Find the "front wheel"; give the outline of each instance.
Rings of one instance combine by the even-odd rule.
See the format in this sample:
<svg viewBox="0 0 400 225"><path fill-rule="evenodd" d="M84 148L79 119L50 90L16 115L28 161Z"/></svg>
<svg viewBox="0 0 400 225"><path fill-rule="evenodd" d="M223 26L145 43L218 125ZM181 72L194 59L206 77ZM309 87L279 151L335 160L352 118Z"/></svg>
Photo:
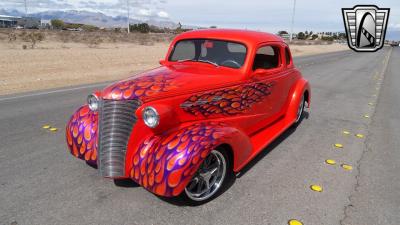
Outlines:
<svg viewBox="0 0 400 225"><path fill-rule="evenodd" d="M192 179L188 184L185 189L183 193L185 199L189 204L198 205L203 204L209 201L218 195L226 185L233 174L232 169L231 162L226 151L224 149L218 150L212 150L209 154L205 159Z"/></svg>

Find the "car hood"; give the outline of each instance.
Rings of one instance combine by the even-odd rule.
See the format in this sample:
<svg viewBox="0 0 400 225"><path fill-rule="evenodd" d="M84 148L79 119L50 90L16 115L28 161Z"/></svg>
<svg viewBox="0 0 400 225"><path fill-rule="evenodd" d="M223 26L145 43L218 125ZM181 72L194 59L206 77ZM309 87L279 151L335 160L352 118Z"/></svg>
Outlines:
<svg viewBox="0 0 400 225"><path fill-rule="evenodd" d="M206 65L201 67L192 65L176 64L178 65L164 66L136 75L124 80L116 82L106 87L102 92L102 98L112 100L127 100L138 99L145 102L151 99L156 99L169 97L209 89L213 89L221 86L227 86L237 82L241 79L241 75L239 73L226 68L218 67L213 67Z"/></svg>

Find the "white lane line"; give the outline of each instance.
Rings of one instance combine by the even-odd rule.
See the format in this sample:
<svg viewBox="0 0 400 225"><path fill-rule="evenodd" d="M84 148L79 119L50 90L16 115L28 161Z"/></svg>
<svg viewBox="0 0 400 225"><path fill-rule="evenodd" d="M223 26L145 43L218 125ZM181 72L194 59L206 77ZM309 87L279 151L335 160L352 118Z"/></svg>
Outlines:
<svg viewBox="0 0 400 225"><path fill-rule="evenodd" d="M50 91L44 92L35 93L23 95L16 96L10 97L0 98L0 102L2 101L18 99L23 98L37 96L46 95L50 94L66 92L83 89L96 87L103 86L111 82L106 82L108 83L95 84L83 86L71 88L67 88Z"/></svg>

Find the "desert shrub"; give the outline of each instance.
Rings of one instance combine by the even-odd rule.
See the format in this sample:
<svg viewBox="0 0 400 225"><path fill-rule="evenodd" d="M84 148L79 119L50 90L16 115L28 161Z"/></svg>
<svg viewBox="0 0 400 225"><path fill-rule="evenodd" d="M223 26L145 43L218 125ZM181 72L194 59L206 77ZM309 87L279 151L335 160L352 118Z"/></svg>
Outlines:
<svg viewBox="0 0 400 225"><path fill-rule="evenodd" d="M135 34L134 36L134 40L140 45L153 45L154 43L152 39L151 40L151 35L149 34Z"/></svg>
<svg viewBox="0 0 400 225"><path fill-rule="evenodd" d="M12 42L16 41L17 37L15 33L14 32L10 32L8 35L8 38L9 42Z"/></svg>
<svg viewBox="0 0 400 225"><path fill-rule="evenodd" d="M27 34L28 33L24 30L21 32L20 32L18 36L22 39L24 39L24 38Z"/></svg>
<svg viewBox="0 0 400 225"><path fill-rule="evenodd" d="M51 25L56 29L63 29L65 27L65 23L61 20L57 19L52 19L51 21Z"/></svg>
<svg viewBox="0 0 400 225"><path fill-rule="evenodd" d="M323 36L321 39L321 40L326 41L332 41L335 39L333 37L329 36Z"/></svg>
<svg viewBox="0 0 400 225"><path fill-rule="evenodd" d="M71 36L72 36L70 32L60 32L58 33L58 37L63 43L67 43L71 41Z"/></svg>
<svg viewBox="0 0 400 225"><path fill-rule="evenodd" d="M312 40L316 40L318 37L318 35L314 34L312 36Z"/></svg>
<svg viewBox="0 0 400 225"><path fill-rule="evenodd" d="M117 42L118 38L118 34L114 33L109 33L108 38L110 42L115 43Z"/></svg>
<svg viewBox="0 0 400 225"><path fill-rule="evenodd" d="M27 49L27 45L22 45L22 49L26 50Z"/></svg>
<svg viewBox="0 0 400 225"><path fill-rule="evenodd" d="M136 31L142 33L149 33L150 31L150 26L146 23L138 23L140 24L136 24L130 25L130 30L132 31Z"/></svg>
<svg viewBox="0 0 400 225"><path fill-rule="evenodd" d="M99 28L95 26L91 25L83 25L81 28L85 31L90 31L90 32L98 30Z"/></svg>
<svg viewBox="0 0 400 225"><path fill-rule="evenodd" d="M21 37L23 41L30 42L31 48L33 49L36 45L39 42L43 41L45 38L45 34L40 32L33 32L29 33L25 33L25 35Z"/></svg>
<svg viewBox="0 0 400 225"><path fill-rule="evenodd" d="M87 44L89 48L95 48L99 46L103 41L103 40L100 35L87 35L84 39L85 43Z"/></svg>
<svg viewBox="0 0 400 225"><path fill-rule="evenodd" d="M302 32L299 32L297 35L297 39L302 40L306 39L306 35Z"/></svg>

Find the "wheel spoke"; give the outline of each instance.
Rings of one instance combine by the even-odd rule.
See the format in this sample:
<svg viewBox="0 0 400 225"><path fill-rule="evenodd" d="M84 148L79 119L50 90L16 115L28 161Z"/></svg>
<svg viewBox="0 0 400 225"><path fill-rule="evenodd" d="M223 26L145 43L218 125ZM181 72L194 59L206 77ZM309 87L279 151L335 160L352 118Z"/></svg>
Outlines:
<svg viewBox="0 0 400 225"><path fill-rule="evenodd" d="M187 188L190 190L193 190L195 186L199 183L199 180L196 176L195 179L194 177Z"/></svg>
<svg viewBox="0 0 400 225"><path fill-rule="evenodd" d="M214 149L205 159L202 164L197 174L191 181L185 189L187 196L196 201L201 201L206 199L214 195L221 185L225 177L226 165L225 159L223 155L219 152Z"/></svg>
<svg viewBox="0 0 400 225"><path fill-rule="evenodd" d="M197 185L197 193L200 193L201 191L201 187L202 189L203 183L204 181L201 179L200 179Z"/></svg>
<svg viewBox="0 0 400 225"><path fill-rule="evenodd" d="M212 175L214 175L217 171L218 173L218 167L213 167L215 168L211 169L209 173Z"/></svg>

